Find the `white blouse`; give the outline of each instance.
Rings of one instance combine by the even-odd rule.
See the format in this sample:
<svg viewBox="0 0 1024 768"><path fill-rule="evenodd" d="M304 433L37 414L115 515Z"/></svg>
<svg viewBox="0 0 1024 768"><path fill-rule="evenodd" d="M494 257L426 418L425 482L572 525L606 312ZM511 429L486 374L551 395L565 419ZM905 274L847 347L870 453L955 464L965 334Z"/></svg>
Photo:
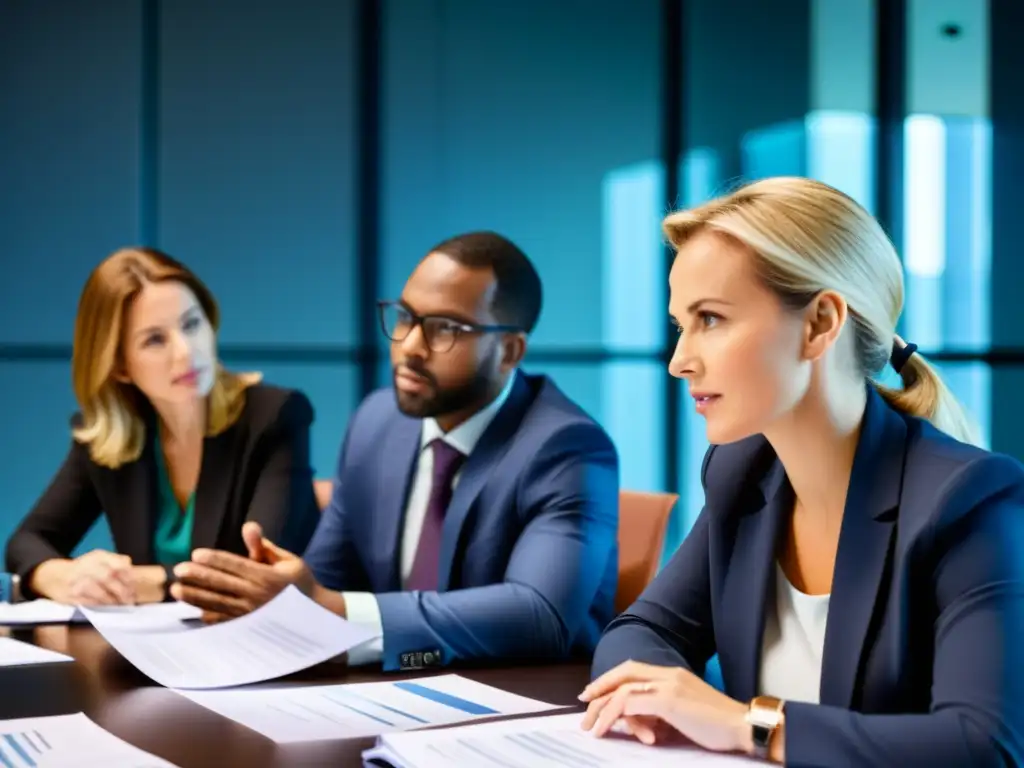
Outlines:
<svg viewBox="0 0 1024 768"><path fill-rule="evenodd" d="M776 564L776 586L774 598L766 610L758 693L786 700L819 703L821 667L830 595L808 595L796 589L787 578L781 566Z"/></svg>

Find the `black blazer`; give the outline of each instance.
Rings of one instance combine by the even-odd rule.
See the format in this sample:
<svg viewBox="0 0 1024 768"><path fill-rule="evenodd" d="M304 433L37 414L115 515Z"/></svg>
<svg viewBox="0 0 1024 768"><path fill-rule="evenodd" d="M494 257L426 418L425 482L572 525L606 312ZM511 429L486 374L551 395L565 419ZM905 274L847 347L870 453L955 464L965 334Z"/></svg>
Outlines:
<svg viewBox="0 0 1024 768"><path fill-rule="evenodd" d="M786 703L785 754L787 766L822 768L830 766L987 766L1024 764L1024 556L1024 468L1014 459L957 442L923 421L897 413L871 388L849 485L834 572L821 669L820 704ZM706 661L717 651L726 693L742 702L757 694L765 616L774 594L774 565L795 497L782 466L765 438L759 436L710 448L704 463L705 507L678 551L634 604L608 627L596 650L593 669L595 677L627 659L703 672Z"/></svg>
<svg viewBox="0 0 1024 768"><path fill-rule="evenodd" d="M235 424L217 436L205 438L200 474L196 491L192 547L211 547L246 555L240 527L249 519L261 523L267 536L289 550L302 553L319 519L310 460L310 427L315 416L309 400L300 392L259 384L247 389L244 410ZM154 564L153 542L158 512L157 469L154 440L156 429L155 414L148 414L145 449L137 460L112 469L94 464L85 445L73 440L65 461L37 503L10 538L6 550L7 571L20 575L24 589L31 570L48 559L68 557L101 513L106 513L116 551L131 556L134 565Z"/></svg>

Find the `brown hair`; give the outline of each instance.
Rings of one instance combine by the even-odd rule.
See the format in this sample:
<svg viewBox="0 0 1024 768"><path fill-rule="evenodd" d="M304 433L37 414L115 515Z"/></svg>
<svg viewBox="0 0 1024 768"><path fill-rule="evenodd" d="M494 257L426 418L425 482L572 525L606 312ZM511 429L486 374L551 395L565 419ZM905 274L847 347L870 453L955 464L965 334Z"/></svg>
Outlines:
<svg viewBox="0 0 1024 768"><path fill-rule="evenodd" d="M138 459L145 442L145 423L140 410L146 404L142 393L133 385L121 382L114 376L122 363L122 341L126 311L146 284L170 281L179 282L192 291L215 332L219 329L220 317L217 303L207 286L183 264L154 248L132 247L116 251L97 266L88 278L80 298L75 324L72 366L73 389L81 411L81 422L73 431L74 439L89 446L90 456L97 464L113 468ZM245 390L262 378L258 373L231 373L218 364L214 383L207 399L207 435L219 434L235 423L244 408Z"/></svg>
<svg viewBox="0 0 1024 768"><path fill-rule="evenodd" d="M788 306L801 309L822 290L835 290L847 301L854 332L859 367L867 378L879 374L889 360L894 347L905 346L894 330L902 310L904 291L902 265L894 246L876 219L849 196L821 182L796 176L761 179L691 210L672 213L663 220L663 231L677 250L700 230L709 229L735 239L754 252L763 281ZM896 390L873 383L885 400L899 411L931 421L936 426L961 441L979 444L977 427L931 365L919 354L913 353L899 372L904 388Z"/></svg>

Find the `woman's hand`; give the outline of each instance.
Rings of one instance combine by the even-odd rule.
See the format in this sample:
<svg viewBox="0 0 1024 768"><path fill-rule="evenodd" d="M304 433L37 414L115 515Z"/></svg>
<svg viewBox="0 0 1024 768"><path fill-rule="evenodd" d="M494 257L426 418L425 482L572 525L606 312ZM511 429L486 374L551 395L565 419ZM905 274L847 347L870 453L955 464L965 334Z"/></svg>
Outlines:
<svg viewBox="0 0 1024 768"><path fill-rule="evenodd" d="M753 753L750 728L746 721L748 706L725 695L686 669L661 667L628 661L599 677L584 689L579 699L589 704L581 726L586 730L591 730L595 736L603 736L618 722L622 722L626 730L644 743L649 744L665 740L672 732L666 732L666 726L702 747L715 751Z"/></svg>
<svg viewBox="0 0 1024 768"><path fill-rule="evenodd" d="M102 550L95 550L72 560L50 560L39 565L33 573L30 586L34 592L55 601L72 605L101 605L134 604L136 600L136 587L130 557Z"/></svg>

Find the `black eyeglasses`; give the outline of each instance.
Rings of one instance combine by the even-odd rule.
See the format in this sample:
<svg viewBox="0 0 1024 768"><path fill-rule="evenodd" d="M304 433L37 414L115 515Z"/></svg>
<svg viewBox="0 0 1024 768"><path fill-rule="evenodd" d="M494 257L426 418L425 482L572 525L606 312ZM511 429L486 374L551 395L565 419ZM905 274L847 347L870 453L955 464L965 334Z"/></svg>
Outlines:
<svg viewBox="0 0 1024 768"><path fill-rule="evenodd" d="M465 322L442 316L418 315L401 303L393 301L378 301L381 326L384 333L391 341L402 342L417 325L421 326L426 342L431 350L441 353L449 351L453 348L460 335L501 332L521 332L521 328L509 325L484 325Z"/></svg>

